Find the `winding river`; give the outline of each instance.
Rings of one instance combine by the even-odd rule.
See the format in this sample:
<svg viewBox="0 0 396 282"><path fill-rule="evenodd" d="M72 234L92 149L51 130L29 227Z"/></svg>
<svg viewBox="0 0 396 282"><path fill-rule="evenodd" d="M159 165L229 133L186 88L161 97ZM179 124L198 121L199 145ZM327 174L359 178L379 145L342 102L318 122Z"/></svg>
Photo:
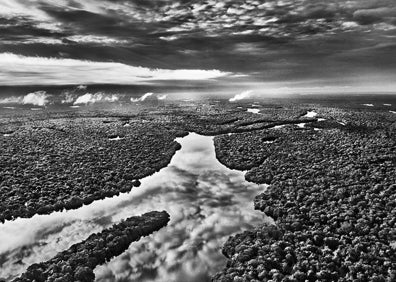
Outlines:
<svg viewBox="0 0 396 282"><path fill-rule="evenodd" d="M18 276L31 264L47 260L93 233L108 227L124 218L145 213L152 210L167 210L171 217L168 226L136 243L132 243L128 250L108 263L95 269L96 281L210 281L210 276L224 267L226 258L221 254L221 247L229 236L270 220L264 214L253 209L253 197L265 189L266 185L259 185L247 182L244 178L244 172L228 169L216 160L213 142L213 137L202 136L191 132L187 137L176 139L182 146L181 150L177 151L169 165L153 175L143 179L140 187L116 197L100 200L76 210L57 212L47 215L36 215L29 219L18 219L0 225L0 278L9 280ZM123 142L122 138L110 142Z"/></svg>

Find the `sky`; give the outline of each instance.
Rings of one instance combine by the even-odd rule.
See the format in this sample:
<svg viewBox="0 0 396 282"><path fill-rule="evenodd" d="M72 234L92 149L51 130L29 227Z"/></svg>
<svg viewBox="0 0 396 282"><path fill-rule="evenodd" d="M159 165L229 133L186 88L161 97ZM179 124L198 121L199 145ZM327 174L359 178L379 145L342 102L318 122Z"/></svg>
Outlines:
<svg viewBox="0 0 396 282"><path fill-rule="evenodd" d="M87 0L83 1L65 0L0 0L0 85L27 85L38 84L49 85L106 83L139 85L144 84L167 84L179 81L240 88L246 91L299 92L364 91L392 92L396 85L396 4L395 0L266 0L227 0L223 1L181 0L172 1L164 0Z"/></svg>

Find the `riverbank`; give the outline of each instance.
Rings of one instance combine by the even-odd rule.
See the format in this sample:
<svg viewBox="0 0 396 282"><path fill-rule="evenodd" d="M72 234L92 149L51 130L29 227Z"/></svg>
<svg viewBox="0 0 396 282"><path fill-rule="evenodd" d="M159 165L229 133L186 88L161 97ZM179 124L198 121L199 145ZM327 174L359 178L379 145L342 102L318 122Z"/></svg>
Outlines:
<svg viewBox="0 0 396 282"><path fill-rule="evenodd" d="M304 131L293 129L283 131L274 137L274 143L258 142L268 137L268 132L258 132L228 136L222 136L217 139L219 158L223 163L231 167L235 166L235 158L249 170L246 175L246 179L253 182L270 184L269 189L255 198L255 208L262 211L276 221L276 227L259 228L239 234L230 238L223 248L223 253L229 260L225 269L214 277L214 281L390 281L396 278L395 234L396 202L396 178L395 174L396 156L396 143L395 119L384 113L378 113L317 108L318 112L325 120L321 131ZM333 125L328 121L341 120L345 122L344 126ZM311 126L320 126L322 122L315 122Z"/></svg>
<svg viewBox="0 0 396 282"><path fill-rule="evenodd" d="M132 242L137 241L143 236L147 236L167 225L169 221L169 214L165 212L153 212L144 214L139 217L131 217L124 220L108 229L106 229L101 232L90 235L87 239L80 243L72 245L69 249L58 254L49 261L31 265L21 276L12 282L24 282L33 281L40 282L51 281L58 282L62 281L67 282L78 281L87 282L94 281L95 277L93 270L96 266L104 263L112 258L121 254Z"/></svg>

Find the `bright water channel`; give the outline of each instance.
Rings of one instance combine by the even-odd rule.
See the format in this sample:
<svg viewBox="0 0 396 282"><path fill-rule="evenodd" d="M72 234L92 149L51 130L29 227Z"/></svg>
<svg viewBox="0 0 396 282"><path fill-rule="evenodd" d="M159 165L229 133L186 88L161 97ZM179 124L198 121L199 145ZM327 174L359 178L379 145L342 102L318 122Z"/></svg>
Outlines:
<svg viewBox="0 0 396 282"><path fill-rule="evenodd" d="M244 172L228 169L217 161L214 149L213 138L190 133L187 137L176 139L182 146L181 150L177 151L169 165L153 175L143 179L141 186L119 196L98 201L75 210L56 212L49 215L37 215L29 219L19 219L0 225L0 278L8 280L20 275L30 264L47 260L76 243L87 238L90 234L100 231L125 218L154 210L165 210L172 216L168 226L151 235L131 244L128 250L105 265L97 267L95 271L97 281L210 281L210 276L224 267L225 259L221 253L221 248L226 239L231 235L264 223L269 220L264 214L253 209L253 197L265 189L266 185L257 185L244 180ZM120 139L112 142L124 142Z"/></svg>

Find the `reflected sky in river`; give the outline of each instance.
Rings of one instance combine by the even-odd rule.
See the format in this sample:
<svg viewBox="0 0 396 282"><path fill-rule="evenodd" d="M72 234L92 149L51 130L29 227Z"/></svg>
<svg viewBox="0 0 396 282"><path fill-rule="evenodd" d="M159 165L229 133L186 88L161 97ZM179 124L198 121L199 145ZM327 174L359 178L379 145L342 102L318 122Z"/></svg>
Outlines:
<svg viewBox="0 0 396 282"><path fill-rule="evenodd" d="M265 185L257 185L245 181L243 172L228 169L219 163L215 157L213 138L190 133L187 137L177 139L183 148L175 154L169 166L157 173L142 180L142 185L128 193L115 197L98 201L76 210L52 213L51 215L37 215L29 219L20 219L0 225L0 266L2 270L0 277L9 279L23 272L30 264L50 259L57 253L86 238L93 232L97 232L124 218L154 210L165 210L172 216L168 226L130 246L128 250L108 263L95 269L97 281L206 281L225 265L225 259L221 253L222 245L230 235L263 223L268 220L264 214L253 209L253 197L265 189Z"/></svg>

